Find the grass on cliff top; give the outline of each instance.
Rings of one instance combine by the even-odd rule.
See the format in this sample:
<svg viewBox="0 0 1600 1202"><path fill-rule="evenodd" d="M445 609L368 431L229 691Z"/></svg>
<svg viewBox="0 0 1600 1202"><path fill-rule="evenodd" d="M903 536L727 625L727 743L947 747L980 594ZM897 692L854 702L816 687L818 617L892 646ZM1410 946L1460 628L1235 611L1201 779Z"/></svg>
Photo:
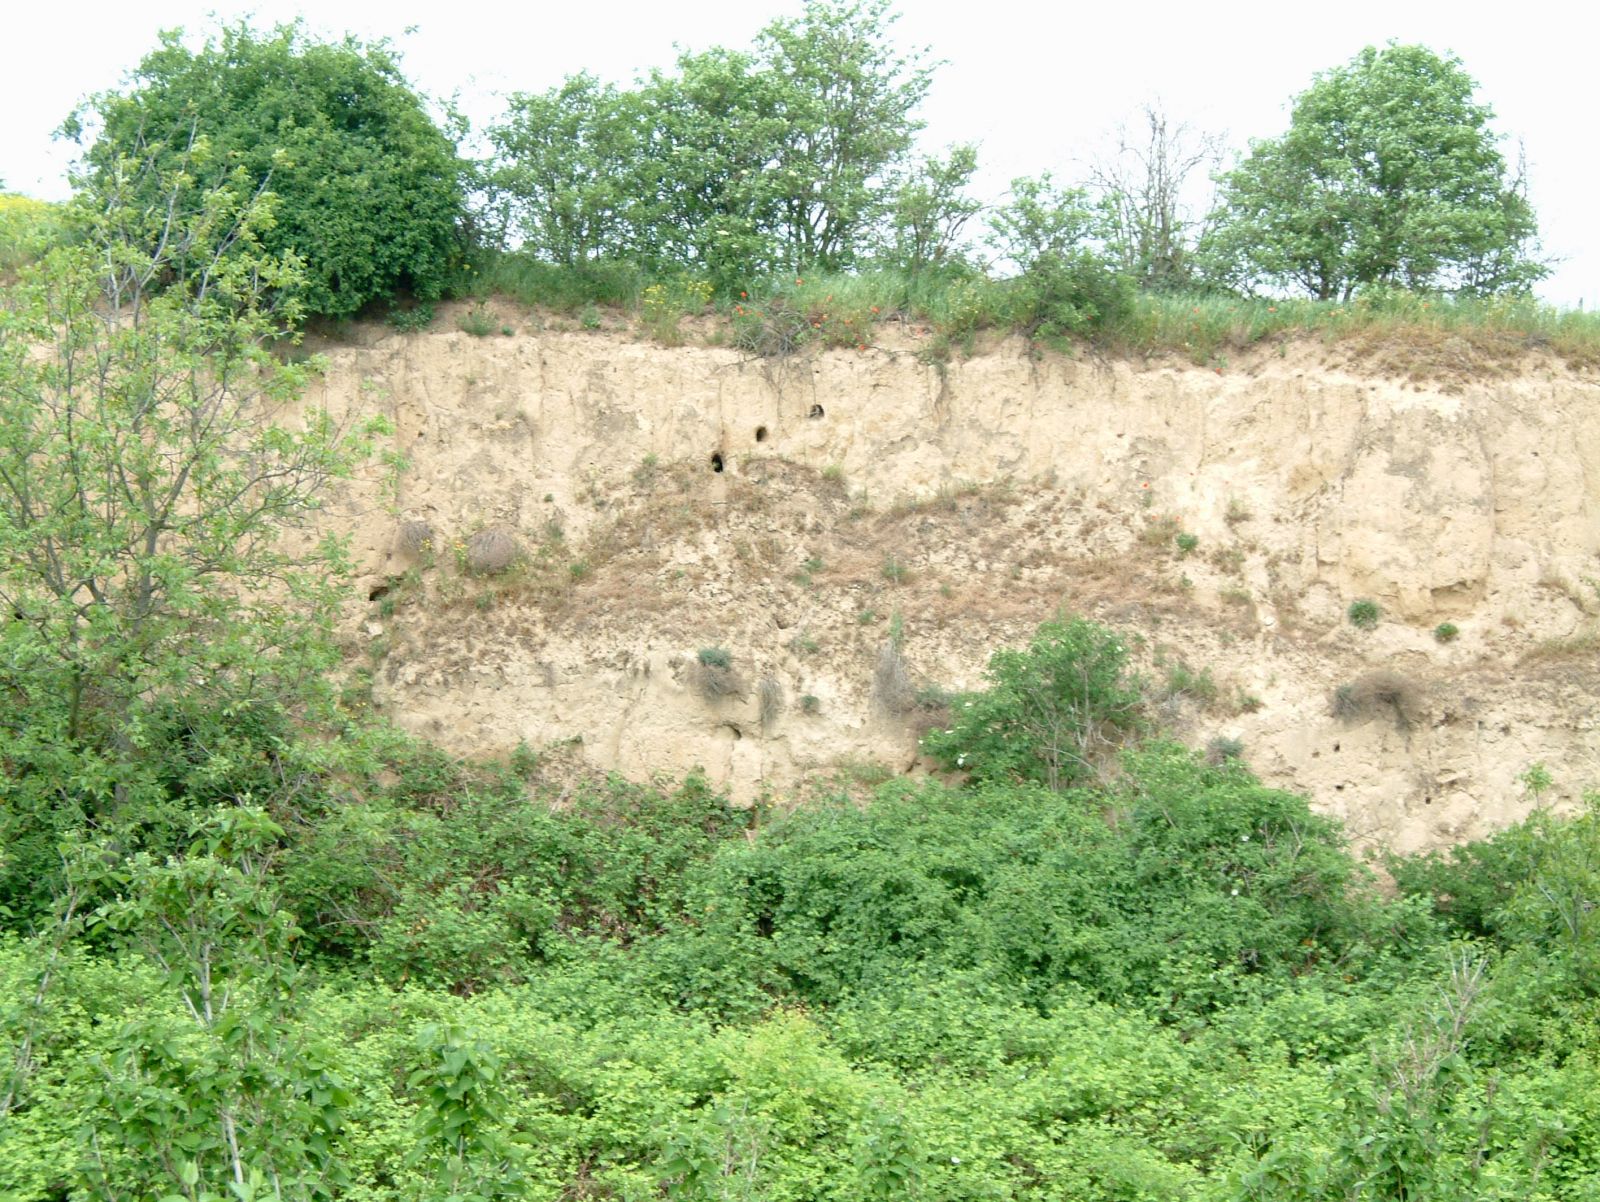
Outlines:
<svg viewBox="0 0 1600 1202"><path fill-rule="evenodd" d="M707 300L707 285L689 276L652 277L632 264L597 264L569 269L508 253L495 258L482 275L479 290L570 315L597 305L640 314L653 334L678 317L717 315L727 322L731 343L764 354L781 354L808 345L868 346L888 323L910 324L932 337L933 354L969 351L978 332L1028 332L1037 319L1019 282L966 272L916 274L882 270L752 280L738 290ZM1215 294L1137 294L1127 312L1096 325L1086 341L1114 353L1178 356L1200 365L1220 365L1229 354L1307 336L1420 373L1463 368L1487 360L1503 363L1528 352L1546 351L1575 368L1600 367L1600 316L1527 299L1474 300L1391 292L1341 303L1296 299L1261 299Z"/></svg>
<svg viewBox="0 0 1600 1202"><path fill-rule="evenodd" d="M718 339L763 356L779 356L810 346L867 348L888 328L909 326L927 338L925 353L934 360L971 352L979 333L1030 333L1039 325L1036 301L1017 279L998 279L968 270L909 272L881 270L755 279L715 296L706 282L687 274L654 276L631 262L601 262L574 268L538 261L513 251L491 255L469 291L478 296L498 295L558 313L592 315L600 308L638 316L647 335L674 345L680 318L710 316L719 323ZM1203 366L1223 366L1232 354L1308 336L1412 376L1435 376L1513 364L1528 352L1545 352L1577 369L1600 367L1600 315L1557 308L1531 299L1460 300L1398 291L1341 303L1294 299L1258 299L1218 294L1136 294L1126 312L1093 325L1084 341L1110 353L1175 356ZM0 192L0 280L37 258L61 234L61 205Z"/></svg>

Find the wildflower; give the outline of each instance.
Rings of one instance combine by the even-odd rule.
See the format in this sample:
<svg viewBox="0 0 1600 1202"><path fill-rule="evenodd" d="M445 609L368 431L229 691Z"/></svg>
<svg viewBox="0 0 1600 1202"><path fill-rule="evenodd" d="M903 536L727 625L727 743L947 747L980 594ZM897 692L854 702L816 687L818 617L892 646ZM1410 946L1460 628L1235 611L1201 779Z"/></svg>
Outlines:
<svg viewBox="0 0 1600 1202"><path fill-rule="evenodd" d="M952 1165L960 1165L961 1161L959 1156L954 1156L950 1157Z"/></svg>
<svg viewBox="0 0 1600 1202"><path fill-rule="evenodd" d="M1269 306L1268 311L1270 313L1275 313L1278 309L1274 306Z"/></svg>
<svg viewBox="0 0 1600 1202"><path fill-rule="evenodd" d="M1237 897L1241 891L1238 888L1234 888L1231 892L1231 895Z"/></svg>
<svg viewBox="0 0 1600 1202"><path fill-rule="evenodd" d="M747 292L742 290L740 294L741 299L748 299Z"/></svg>
<svg viewBox="0 0 1600 1202"><path fill-rule="evenodd" d="M858 351L863 351L867 349L865 343L858 343Z"/></svg>
<svg viewBox="0 0 1600 1202"><path fill-rule="evenodd" d="M873 305L875 306L871 306L871 312L876 315L880 312L879 306Z"/></svg>
<svg viewBox="0 0 1600 1202"><path fill-rule="evenodd" d="M1240 843L1249 843L1249 834L1241 835Z"/></svg>
<svg viewBox="0 0 1600 1202"><path fill-rule="evenodd" d="M797 286L802 286L804 282L802 278L797 278L795 282Z"/></svg>

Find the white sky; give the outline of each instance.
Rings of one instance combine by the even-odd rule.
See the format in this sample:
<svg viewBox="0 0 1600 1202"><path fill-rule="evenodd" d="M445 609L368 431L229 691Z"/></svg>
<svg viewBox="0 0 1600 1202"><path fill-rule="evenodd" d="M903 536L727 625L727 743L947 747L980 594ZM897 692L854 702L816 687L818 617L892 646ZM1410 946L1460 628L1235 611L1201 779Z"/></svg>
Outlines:
<svg viewBox="0 0 1600 1202"><path fill-rule="evenodd" d="M1493 110L1509 157L1523 144L1545 252L1563 259L1540 293L1557 304L1600 308L1600 235L1596 234L1600 165L1593 122L1600 10L1587 0L1519 5L1363 0L1221 4L1144 2L1077 4L1046 0L901 1L896 37L943 60L924 111L927 150L970 139L980 143L979 192L992 199L1013 176L1050 171L1070 183L1118 125L1158 98L1173 118L1225 136L1233 149L1284 130L1290 100L1317 71L1343 63L1364 46L1395 38L1457 53ZM670 66L675 48L746 47L769 19L799 11L801 0L708 0L547 4L524 0L501 12L489 3L447 5L406 0L261 0L247 5L217 0L19 2L4 15L0 64L0 178L8 188L48 198L63 196L68 151L50 135L82 95L115 85L155 43L157 29L178 26L194 32L251 13L259 26L306 13L316 33L396 40L413 83L433 95L454 95L476 125L495 117L505 91L541 91L580 69L623 83L650 66Z"/></svg>

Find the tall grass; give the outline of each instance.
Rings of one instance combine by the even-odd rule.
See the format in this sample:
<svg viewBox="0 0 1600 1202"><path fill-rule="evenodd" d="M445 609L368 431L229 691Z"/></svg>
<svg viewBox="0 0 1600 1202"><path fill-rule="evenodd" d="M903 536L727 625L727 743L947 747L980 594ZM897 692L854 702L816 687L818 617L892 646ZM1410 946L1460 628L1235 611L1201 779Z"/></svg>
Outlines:
<svg viewBox="0 0 1600 1202"><path fill-rule="evenodd" d="M807 345L867 348L891 325L913 325L944 349L968 346L980 331L1028 333L1037 322L1036 296L1021 280L997 278L969 268L913 273L890 269L752 277L705 300L709 284L683 272L655 278L630 263L601 263L574 269L507 253L490 260L476 288L567 314L598 305L656 317L676 302L683 315L717 313L728 322L734 345L763 354L786 354ZM1600 315L1562 309L1530 299L1458 299L1391 291L1344 302L1240 297L1217 293L1140 293L1126 309L1093 325L1086 342L1126 354L1173 355L1200 365L1221 365L1229 355L1301 336L1343 345L1354 353L1412 351L1418 369L1488 357L1504 361L1529 351L1546 351L1576 367L1600 366Z"/></svg>
<svg viewBox="0 0 1600 1202"><path fill-rule="evenodd" d="M1129 314L1103 330L1104 341L1121 350L1139 353L1177 352L1199 364L1212 363L1228 353L1292 335L1311 335L1329 343L1349 342L1372 349L1386 341L1420 348L1437 347L1443 339L1456 338L1468 352L1503 354L1545 349L1576 366L1600 365L1600 315L1562 309L1530 299L1454 299L1400 292L1389 292L1346 302L1252 299L1209 294L1140 294Z"/></svg>
<svg viewBox="0 0 1600 1202"><path fill-rule="evenodd" d="M561 313L573 313L589 305L600 305L636 309L643 291L653 280L643 270L631 263L611 261L572 267L540 261L518 253L505 253L492 256L480 272L471 292L481 295L499 294L531 306L536 306Z"/></svg>

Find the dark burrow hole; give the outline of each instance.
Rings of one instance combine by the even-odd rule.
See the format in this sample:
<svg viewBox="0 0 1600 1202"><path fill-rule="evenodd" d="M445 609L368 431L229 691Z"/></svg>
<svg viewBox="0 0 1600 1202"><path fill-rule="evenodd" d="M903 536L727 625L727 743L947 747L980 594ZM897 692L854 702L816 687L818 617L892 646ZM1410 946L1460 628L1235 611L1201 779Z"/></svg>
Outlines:
<svg viewBox="0 0 1600 1202"><path fill-rule="evenodd" d="M819 419L825 416L824 407L820 404L812 404L809 409L808 413L808 417L812 419Z"/></svg>
<svg viewBox="0 0 1600 1202"><path fill-rule="evenodd" d="M721 452L714 452L711 458L711 467L714 473L722 473L724 470L724 461Z"/></svg>
<svg viewBox="0 0 1600 1202"><path fill-rule="evenodd" d="M768 428L764 426L758 426L755 432L755 442L760 443L765 442L768 436Z"/></svg>
<svg viewBox="0 0 1600 1202"><path fill-rule="evenodd" d="M388 595L391 591L391 586L388 582L374 586L369 592L368 597L369 602L376 602Z"/></svg>

